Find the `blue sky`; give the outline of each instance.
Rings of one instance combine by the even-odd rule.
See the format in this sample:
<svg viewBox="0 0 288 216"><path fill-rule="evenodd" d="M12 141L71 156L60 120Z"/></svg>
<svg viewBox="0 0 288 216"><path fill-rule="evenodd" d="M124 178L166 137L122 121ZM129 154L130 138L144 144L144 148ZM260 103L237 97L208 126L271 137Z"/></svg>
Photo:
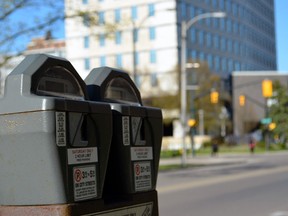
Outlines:
<svg viewBox="0 0 288 216"><path fill-rule="evenodd" d="M283 72L287 72L288 74L288 0L274 0L275 2L275 14L276 34L276 38L277 60L278 70Z"/></svg>

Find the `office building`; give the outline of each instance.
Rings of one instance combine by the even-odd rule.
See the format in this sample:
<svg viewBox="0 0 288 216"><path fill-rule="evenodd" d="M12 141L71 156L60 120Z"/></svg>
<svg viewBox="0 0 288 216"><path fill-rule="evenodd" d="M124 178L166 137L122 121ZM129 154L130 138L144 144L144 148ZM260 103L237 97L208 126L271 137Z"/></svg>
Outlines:
<svg viewBox="0 0 288 216"><path fill-rule="evenodd" d="M275 28L274 23L274 0L268 0L150 0L128 0L124 1L114 0L65 0L65 12L74 18L66 19L65 24L67 59L69 59L84 79L91 69L100 66L107 66L121 68L129 72L134 79L141 92L143 98L159 97L163 95L177 95L179 91L179 71L181 47L181 20L188 21L201 14L219 11L225 12L227 16L221 19L215 18L202 19L191 26L187 33L187 61L200 62L207 62L211 72L217 74L226 80L233 71L262 70L276 70ZM163 110L164 118L179 119L179 109ZM95 15L94 19L88 16L80 17L73 17L79 11L85 11ZM106 29L115 29L110 32Z"/></svg>

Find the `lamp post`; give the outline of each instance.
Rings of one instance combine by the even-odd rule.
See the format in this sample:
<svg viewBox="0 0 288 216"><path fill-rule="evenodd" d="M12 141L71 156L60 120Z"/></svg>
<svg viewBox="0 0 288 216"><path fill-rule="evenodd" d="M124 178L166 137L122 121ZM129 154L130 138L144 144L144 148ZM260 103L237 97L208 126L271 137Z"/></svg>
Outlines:
<svg viewBox="0 0 288 216"><path fill-rule="evenodd" d="M224 18L227 14L223 12L212 12L210 13L206 13L196 16L188 21L184 20L181 23L181 115L182 137L182 149L182 166L185 166L187 157L186 152L185 138L187 133L187 126L186 109L187 105L186 100L187 95L186 94L187 77L186 72L186 48L187 30L194 24L200 20L208 18Z"/></svg>

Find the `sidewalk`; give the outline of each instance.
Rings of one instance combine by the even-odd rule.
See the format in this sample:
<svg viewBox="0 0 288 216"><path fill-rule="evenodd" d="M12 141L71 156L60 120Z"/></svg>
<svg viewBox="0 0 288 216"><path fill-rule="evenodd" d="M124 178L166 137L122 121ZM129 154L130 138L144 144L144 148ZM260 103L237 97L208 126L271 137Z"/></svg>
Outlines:
<svg viewBox="0 0 288 216"><path fill-rule="evenodd" d="M257 160L257 159L250 155L242 154L244 155L238 154L240 155L232 154L223 154L225 155L221 155L213 157L206 155L192 157L191 155L187 155L186 164L193 165L220 165L246 163L251 162ZM181 164L182 162L182 158L180 157L177 157L173 158L160 158L160 165L164 165Z"/></svg>

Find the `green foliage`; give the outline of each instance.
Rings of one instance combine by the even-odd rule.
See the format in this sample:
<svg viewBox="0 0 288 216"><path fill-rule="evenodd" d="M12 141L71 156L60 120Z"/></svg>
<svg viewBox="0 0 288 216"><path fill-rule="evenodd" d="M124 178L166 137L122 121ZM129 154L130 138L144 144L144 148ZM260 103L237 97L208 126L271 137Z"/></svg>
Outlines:
<svg viewBox="0 0 288 216"><path fill-rule="evenodd" d="M269 111L269 115L272 119L273 122L276 123L276 127L272 132L272 133L280 138L284 142L288 141L287 140L288 128L288 117L287 119L288 111L288 102L287 87L282 86L279 81L275 81L273 84L273 95L271 99L273 100L273 104L270 108Z"/></svg>
<svg viewBox="0 0 288 216"><path fill-rule="evenodd" d="M181 151L179 150L163 150L165 151L161 151L160 157L163 158L169 158L174 157L181 156Z"/></svg>
<svg viewBox="0 0 288 216"><path fill-rule="evenodd" d="M179 94L175 95L165 95L161 97L157 97L151 98L151 106L158 107L164 109L176 109L180 107L180 98Z"/></svg>

